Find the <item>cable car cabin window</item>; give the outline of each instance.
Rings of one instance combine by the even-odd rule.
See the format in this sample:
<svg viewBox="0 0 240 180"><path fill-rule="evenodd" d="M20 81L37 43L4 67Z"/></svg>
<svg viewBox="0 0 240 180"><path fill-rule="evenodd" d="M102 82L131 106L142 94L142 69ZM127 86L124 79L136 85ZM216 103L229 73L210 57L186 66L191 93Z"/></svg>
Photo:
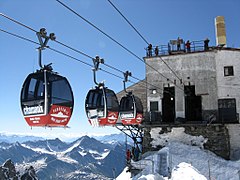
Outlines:
<svg viewBox="0 0 240 180"><path fill-rule="evenodd" d="M151 101L150 104L150 110L151 112L155 112L159 111L158 105L158 101Z"/></svg>
<svg viewBox="0 0 240 180"><path fill-rule="evenodd" d="M44 75L42 74L33 73L35 74L30 74L24 82L21 94L21 106L24 116L26 116L40 114L44 113L45 108L44 103L44 86L45 88L44 81Z"/></svg>
<svg viewBox="0 0 240 180"><path fill-rule="evenodd" d="M95 93L92 91L90 91L88 96L87 99L87 103L86 101L87 107L91 108L95 107L93 103Z"/></svg>
<svg viewBox="0 0 240 180"><path fill-rule="evenodd" d="M120 111L132 111L134 108L133 101L131 96L127 97L123 97L121 100L120 105Z"/></svg>
<svg viewBox="0 0 240 180"><path fill-rule="evenodd" d="M34 94L37 82L37 80L35 79L31 79L30 84L29 82L29 86L27 98L28 99L34 98Z"/></svg>
<svg viewBox="0 0 240 180"><path fill-rule="evenodd" d="M106 92L107 107L109 109L114 110L112 111L117 111L119 110L119 106L117 98L114 92L108 89L106 89L106 90L105 94Z"/></svg>
<svg viewBox="0 0 240 180"><path fill-rule="evenodd" d="M25 84L23 90L22 96L22 100L26 101L31 100L38 99L42 99L44 96L44 85L43 78L41 79L31 78L30 81Z"/></svg>
<svg viewBox="0 0 240 180"><path fill-rule="evenodd" d="M43 97L44 95L44 85L43 81L38 81L38 86L37 97Z"/></svg>
<svg viewBox="0 0 240 180"><path fill-rule="evenodd" d="M103 108L104 104L104 101L103 94L102 90L98 91L96 94L96 92L92 95L94 95L93 98L93 102L92 107L97 108Z"/></svg>
<svg viewBox="0 0 240 180"><path fill-rule="evenodd" d="M135 96L136 108L139 113L143 113L143 106L141 101L140 98L139 98Z"/></svg>
<svg viewBox="0 0 240 180"><path fill-rule="evenodd" d="M95 99L95 103L94 103L97 108L103 108L104 106L104 97L102 91L99 92L102 92L94 95L96 95Z"/></svg>
<svg viewBox="0 0 240 180"><path fill-rule="evenodd" d="M51 87L51 104L55 104L68 106L72 106L73 97L72 94L71 89L66 79L61 77L54 77L54 79L51 83L50 81ZM50 78L49 80L51 81L52 79Z"/></svg>
<svg viewBox="0 0 240 180"><path fill-rule="evenodd" d="M104 102L103 91L101 90L95 89L97 90L91 90L88 95L86 105L87 103L87 107L91 109L99 108L103 108L104 106Z"/></svg>

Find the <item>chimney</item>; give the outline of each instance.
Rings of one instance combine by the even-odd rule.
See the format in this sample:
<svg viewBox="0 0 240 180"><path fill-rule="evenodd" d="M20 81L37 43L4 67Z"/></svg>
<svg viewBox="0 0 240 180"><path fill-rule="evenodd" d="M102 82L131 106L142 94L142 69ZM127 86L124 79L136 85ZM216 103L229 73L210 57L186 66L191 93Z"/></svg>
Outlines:
<svg viewBox="0 0 240 180"><path fill-rule="evenodd" d="M216 40L216 46L221 46L225 47L227 46L226 41L226 35L225 24L224 17L222 16L217 16L215 19L215 24Z"/></svg>

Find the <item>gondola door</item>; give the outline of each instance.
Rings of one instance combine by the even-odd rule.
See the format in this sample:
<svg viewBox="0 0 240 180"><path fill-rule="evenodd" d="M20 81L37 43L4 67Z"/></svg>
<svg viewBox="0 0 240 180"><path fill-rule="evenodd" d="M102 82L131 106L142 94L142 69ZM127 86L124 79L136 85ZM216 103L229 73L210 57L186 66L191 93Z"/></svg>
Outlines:
<svg viewBox="0 0 240 180"><path fill-rule="evenodd" d="M163 122L168 123L173 123L175 119L175 91L174 87L164 87L164 91L162 103Z"/></svg>

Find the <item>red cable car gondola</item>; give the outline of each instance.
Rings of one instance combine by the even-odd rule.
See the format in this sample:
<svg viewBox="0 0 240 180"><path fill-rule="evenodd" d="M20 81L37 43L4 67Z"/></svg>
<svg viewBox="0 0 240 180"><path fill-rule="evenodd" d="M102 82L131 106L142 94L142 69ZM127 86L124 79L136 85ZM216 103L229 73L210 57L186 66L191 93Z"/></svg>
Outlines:
<svg viewBox="0 0 240 180"><path fill-rule="evenodd" d="M29 126L38 126L61 127L65 127L68 123L72 114L74 101L73 98L73 94L70 85L65 77L59 75L45 68L33 73L28 75L23 85L21 93L21 108L25 119Z"/></svg>
<svg viewBox="0 0 240 180"><path fill-rule="evenodd" d="M141 124L141 123L143 119L143 107L140 98L137 98L139 97L133 95L132 93L129 93L125 95L127 96L122 97L120 101L120 107L119 114L122 124L127 125L136 125Z"/></svg>
<svg viewBox="0 0 240 180"><path fill-rule="evenodd" d="M88 93L86 97L85 104L85 110L89 121L92 126L102 126L115 125L118 119L119 113L119 105L116 94L111 90L105 87L103 83L97 83L96 80L96 72L98 69L99 63L103 63L103 59L101 59L97 56L96 55L96 59L93 59L94 65L94 70L93 68L94 76L94 81L96 85L97 85L95 89L91 89Z"/></svg>
<svg viewBox="0 0 240 180"><path fill-rule="evenodd" d="M111 90L103 86L100 86L90 90L87 95L85 104L85 108L87 116L89 121L92 126L98 126L115 125L117 121L118 117L119 104L115 93Z"/></svg>
<svg viewBox="0 0 240 180"><path fill-rule="evenodd" d="M42 66L41 61L41 51L46 48L46 45L49 39L53 40L56 38L52 32L48 38L47 33L43 27L37 34L39 41L41 46L38 48L39 52L39 65L41 69L34 73L29 74L24 83L21 92L21 98L20 96L21 104L21 108L25 119L29 126L54 127L66 127L69 121L72 114L74 102L72 90L70 85L66 78L57 74L57 73L52 71L51 63L46 66Z"/></svg>
<svg viewBox="0 0 240 180"><path fill-rule="evenodd" d="M122 124L127 125L136 125L141 124L141 123L143 119L143 106L141 101L138 97L133 95L132 92L127 92L126 89L125 84L128 80L128 76L130 75L131 77L131 73L127 71L128 72L124 73L125 80L123 81L124 83L124 89L127 94L125 96L121 98L120 103L119 115L121 120Z"/></svg>

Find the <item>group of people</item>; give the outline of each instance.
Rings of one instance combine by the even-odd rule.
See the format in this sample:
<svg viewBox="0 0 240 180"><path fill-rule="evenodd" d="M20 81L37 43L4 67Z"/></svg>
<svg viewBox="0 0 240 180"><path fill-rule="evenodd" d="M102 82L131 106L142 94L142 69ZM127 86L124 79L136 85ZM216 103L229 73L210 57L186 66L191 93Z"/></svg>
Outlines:
<svg viewBox="0 0 240 180"><path fill-rule="evenodd" d="M147 56L150 57L152 56L152 52L153 48L152 44L149 44L147 50ZM154 50L155 56L158 56L159 54L159 49L157 45Z"/></svg>
<svg viewBox="0 0 240 180"><path fill-rule="evenodd" d="M210 40L207 38L203 41L204 43L204 49L205 51L209 50L209 45L208 45ZM185 45L187 52L191 52L191 44L189 40L185 43Z"/></svg>
<svg viewBox="0 0 240 180"><path fill-rule="evenodd" d="M175 40L177 47L177 51L181 51L181 44L183 44L183 40L178 37L176 41ZM153 48L152 44L149 44L147 50L147 56L150 57L152 56ZM186 52L191 52L191 43L188 39L186 43L185 42ZM204 49L205 51L209 50L209 45L208 45L210 40L207 38L203 41L204 43ZM158 56L159 54L159 49L157 45L154 50L155 56Z"/></svg>
<svg viewBox="0 0 240 180"><path fill-rule="evenodd" d="M138 161L139 159L140 152L138 148L139 147L132 147L131 151L130 149L127 150L126 155L127 160L127 164L130 164L131 160L131 159L135 161Z"/></svg>

